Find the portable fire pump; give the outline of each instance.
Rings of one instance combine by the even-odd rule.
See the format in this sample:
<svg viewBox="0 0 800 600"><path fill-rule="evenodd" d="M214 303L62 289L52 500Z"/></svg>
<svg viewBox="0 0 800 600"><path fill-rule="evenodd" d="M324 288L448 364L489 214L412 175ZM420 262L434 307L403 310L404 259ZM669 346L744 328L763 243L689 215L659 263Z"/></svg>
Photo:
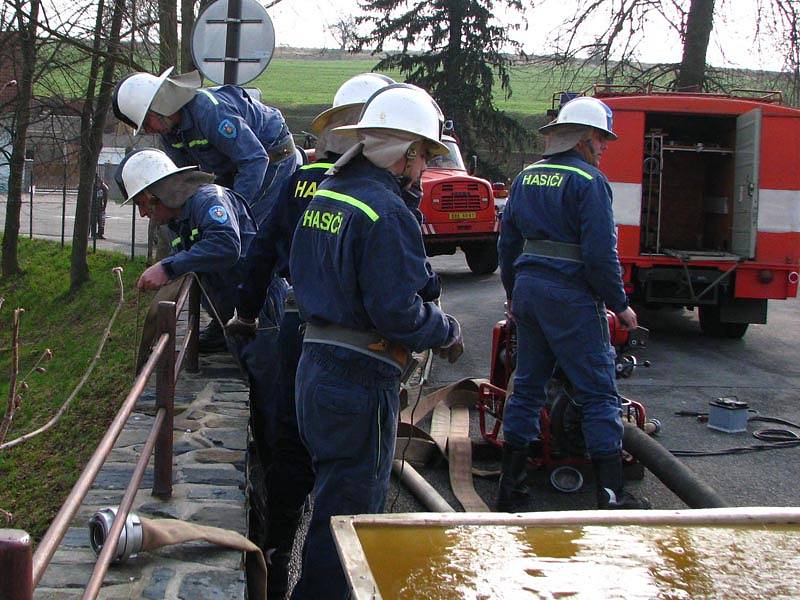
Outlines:
<svg viewBox="0 0 800 600"><path fill-rule="evenodd" d="M581 488L584 479L579 467L591 465L585 449L581 425L580 409L570 401L571 385L565 373L558 366L547 390L547 401L540 414L540 439L531 448L531 461L548 472L552 486L561 492L574 492ZM479 391L478 410L481 436L488 442L499 447L504 443L499 438L505 401L513 388L513 374L516 363L516 331L513 320L508 318L497 323L493 329L490 374L489 382L481 385ZM616 352L615 367L617 378L629 378L639 366L650 366L648 361L640 363L630 351L646 346L649 331L641 326L631 331L622 328L615 314L607 310L610 340ZM639 402L622 397L623 418L644 432L653 433L661 427L657 420L648 420L644 406ZM626 477L641 479L645 471L633 456L624 452L626 463Z"/></svg>

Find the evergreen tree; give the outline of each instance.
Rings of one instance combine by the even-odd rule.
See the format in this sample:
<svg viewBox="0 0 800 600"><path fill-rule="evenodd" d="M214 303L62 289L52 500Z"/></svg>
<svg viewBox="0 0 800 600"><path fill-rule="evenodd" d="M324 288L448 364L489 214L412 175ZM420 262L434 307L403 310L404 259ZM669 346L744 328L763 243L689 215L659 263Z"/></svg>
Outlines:
<svg viewBox="0 0 800 600"><path fill-rule="evenodd" d="M493 96L496 82L500 84L500 92L507 98L511 96L509 71L513 58L509 52L520 52L521 45L509 37L509 30L519 29L519 25L502 25L493 16L495 5L522 12L523 0L362 0L359 6L368 14L358 18L358 22L372 27L371 33L357 37L357 50L372 47L373 54L383 52L385 43L395 41L401 44L400 52L389 53L374 68L379 71L399 70L409 82L426 89L439 103L446 117L453 120L464 154L478 154L478 150L498 149L506 152L530 142L529 134L518 122L496 107ZM497 166L488 158L489 169L491 177L498 174Z"/></svg>

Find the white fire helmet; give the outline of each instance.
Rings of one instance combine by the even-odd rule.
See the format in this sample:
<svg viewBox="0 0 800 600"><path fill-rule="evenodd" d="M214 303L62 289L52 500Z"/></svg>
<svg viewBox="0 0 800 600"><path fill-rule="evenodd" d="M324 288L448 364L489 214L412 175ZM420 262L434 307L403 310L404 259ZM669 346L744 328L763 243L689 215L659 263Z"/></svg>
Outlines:
<svg viewBox="0 0 800 600"><path fill-rule="evenodd" d="M202 84L202 79L198 71L188 73L172 75L174 68L170 67L158 76L143 72L131 74L121 80L117 85L114 91L112 105L115 116L123 122L134 128L136 134L141 129L148 111L167 116L174 114L194 97L196 91Z"/></svg>
<svg viewBox="0 0 800 600"><path fill-rule="evenodd" d="M363 73L350 78L341 85L334 96L332 106L316 116L311 124L311 131L318 135L322 132L335 114L352 107L363 105L378 89L397 83L387 76L376 73Z"/></svg>
<svg viewBox="0 0 800 600"><path fill-rule="evenodd" d="M141 128L147 113L150 108L157 93L174 68L170 67L159 76L144 72L131 74L120 81L117 85L113 95L113 109L117 118L134 128L137 134Z"/></svg>
<svg viewBox="0 0 800 600"><path fill-rule="evenodd" d="M374 93L365 104L356 125L337 127L332 132L356 136L360 133L387 131L402 132L423 138L427 143L431 154L435 156L449 154L449 150L441 141L441 134L444 118L441 110L433 98L425 90L410 84L400 83L383 87Z"/></svg>
<svg viewBox="0 0 800 600"><path fill-rule="evenodd" d="M566 125L578 125L589 126L604 132L609 140L616 140L618 136L612 131L612 111L606 104L597 98L586 96L581 96L571 100L562 107L555 120L539 129L540 133L549 134Z"/></svg>
<svg viewBox="0 0 800 600"><path fill-rule="evenodd" d="M137 195L151 186L176 174L197 171L197 166L178 168L168 156L161 150L149 148L134 151L127 154L117 169L115 179L125 198L124 205L134 199ZM184 203L172 202L170 198L159 198L162 203L171 208L177 208Z"/></svg>

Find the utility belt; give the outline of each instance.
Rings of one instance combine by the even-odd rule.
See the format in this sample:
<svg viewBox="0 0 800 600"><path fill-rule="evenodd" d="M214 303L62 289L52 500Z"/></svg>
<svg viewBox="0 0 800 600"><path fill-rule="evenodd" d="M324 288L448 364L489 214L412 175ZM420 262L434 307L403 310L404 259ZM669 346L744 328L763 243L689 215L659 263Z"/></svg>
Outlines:
<svg viewBox="0 0 800 600"><path fill-rule="evenodd" d="M268 149L267 152L270 163L276 164L290 157L295 155L295 144L291 135L288 135L286 139L280 143Z"/></svg>
<svg viewBox="0 0 800 600"><path fill-rule="evenodd" d="M303 339L303 343L318 343L342 347L365 355L398 368L401 373L401 380L405 381L416 366L417 362L412 356L410 352L402 346L388 341L376 331L360 330L353 329L334 324L322 325L307 322Z"/></svg>
<svg viewBox="0 0 800 600"><path fill-rule="evenodd" d="M568 243L542 239L526 239L523 248L523 253L543 257L570 261L573 262L583 263L581 251L581 246L577 244Z"/></svg>

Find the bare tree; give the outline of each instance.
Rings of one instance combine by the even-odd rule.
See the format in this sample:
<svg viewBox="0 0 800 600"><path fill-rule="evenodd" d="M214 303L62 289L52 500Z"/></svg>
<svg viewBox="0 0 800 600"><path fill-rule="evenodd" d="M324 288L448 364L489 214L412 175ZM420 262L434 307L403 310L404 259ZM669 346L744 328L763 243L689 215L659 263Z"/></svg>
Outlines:
<svg viewBox="0 0 800 600"><path fill-rule="evenodd" d="M552 40L556 48L555 56L543 60L555 59L555 64L567 67L574 76L579 76L582 67L600 66L600 74L607 83L654 83L674 89L726 91L724 83L706 63L707 51L715 20L732 14L740 3L730 0L578 0L574 14L555 33ZM755 43L759 43L759 32L768 32L787 58L787 67L796 70L798 61L798 0L756 0L757 11ZM680 62L669 63L643 64L638 59L639 51L646 46L662 42L653 38L650 24L654 21L662 23L680 39L683 49ZM554 6L561 0L553 0L549 6Z"/></svg>
<svg viewBox="0 0 800 600"><path fill-rule="evenodd" d="M70 277L70 292L74 293L90 277L86 258L89 229L89 220L96 165L102 145L102 133L111 103L117 60L121 54L120 33L124 8L124 0L114 0L110 29L105 45L106 52L102 55L98 52L92 55L89 77L81 120L80 178L73 236ZM104 39L103 32L104 0L99 1L95 29L95 49L99 51L100 41ZM100 73L99 89L97 79Z"/></svg>
<svg viewBox="0 0 800 600"><path fill-rule="evenodd" d="M31 104L37 48L36 40L40 6L40 0L16 0L13 4L16 20L20 52L20 76L17 83L16 109L14 115L14 124L12 138L12 150L10 160L10 172L5 227L2 245L2 276L6 277L19 274L18 244L20 213L22 198L22 179L26 147L26 139L31 116Z"/></svg>
<svg viewBox="0 0 800 600"><path fill-rule="evenodd" d="M177 22L177 0L158 0L159 24L159 33L160 37L159 50L159 70L162 72L171 66L178 67L178 53L179 47L178 43Z"/></svg>
<svg viewBox="0 0 800 600"><path fill-rule="evenodd" d="M196 68L193 61L191 50L191 36L195 21L195 4L194 0L181 0L181 38L180 42L181 50L181 72L187 72L192 71Z"/></svg>
<svg viewBox="0 0 800 600"><path fill-rule="evenodd" d="M788 93L788 100L795 105L800 105L800 4L795 0L757 0L757 16L755 38L759 40L763 39L772 40L774 48L784 59L784 71L781 75L782 81L776 83L782 84ZM762 33L768 34L762 37Z"/></svg>
<svg viewBox="0 0 800 600"><path fill-rule="evenodd" d="M344 51L354 46L357 41L358 33L358 25L356 17L352 16L343 16L333 23L326 26L326 30L330 33L338 45L340 50Z"/></svg>

